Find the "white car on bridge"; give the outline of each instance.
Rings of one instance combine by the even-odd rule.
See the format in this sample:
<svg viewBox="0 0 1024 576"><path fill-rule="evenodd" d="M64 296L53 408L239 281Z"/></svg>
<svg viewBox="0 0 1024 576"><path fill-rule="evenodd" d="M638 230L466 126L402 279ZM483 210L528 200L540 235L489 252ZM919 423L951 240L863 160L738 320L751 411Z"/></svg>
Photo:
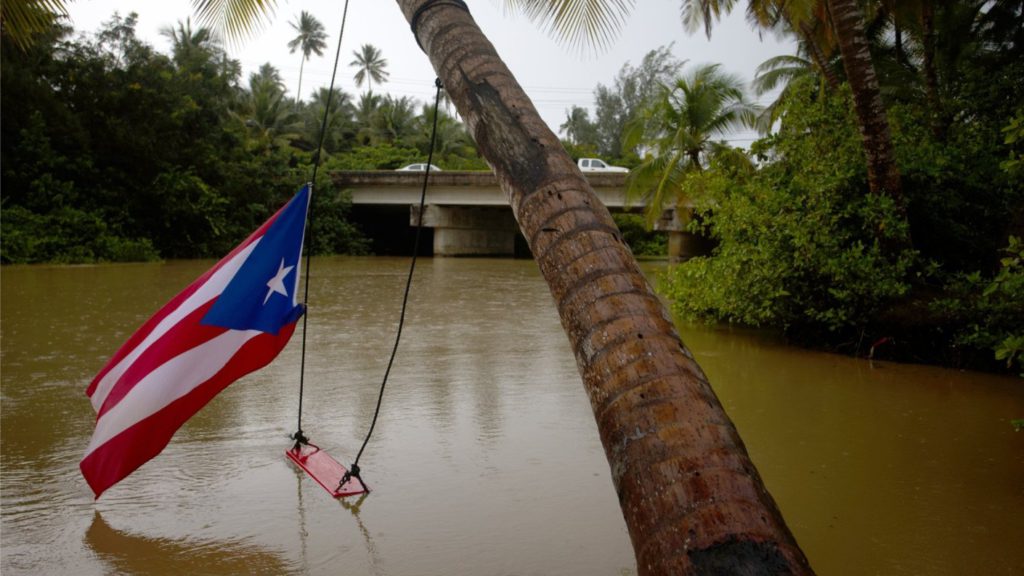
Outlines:
<svg viewBox="0 0 1024 576"><path fill-rule="evenodd" d="M580 158L577 163L581 171L586 172L599 172L622 173L628 173L629 169L622 167L609 165L602 160L597 158Z"/></svg>
<svg viewBox="0 0 1024 576"><path fill-rule="evenodd" d="M427 170L428 164L424 163L415 163L403 167L396 170L397 171L402 171L423 172ZM441 171L443 170L433 164L429 164L429 168L431 172Z"/></svg>

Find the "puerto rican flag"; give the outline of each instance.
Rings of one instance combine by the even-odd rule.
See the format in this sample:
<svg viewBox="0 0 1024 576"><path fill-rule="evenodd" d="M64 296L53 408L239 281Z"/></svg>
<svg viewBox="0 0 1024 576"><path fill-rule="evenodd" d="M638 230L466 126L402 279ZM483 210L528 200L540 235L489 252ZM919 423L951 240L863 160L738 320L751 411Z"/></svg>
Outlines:
<svg viewBox="0 0 1024 576"><path fill-rule="evenodd" d="M97 414L95 430L79 468L97 497L162 451L177 430L224 388L244 375L269 364L286 345L305 309L296 299L304 232L310 196L308 184L288 203L228 255L171 300L130 337L94 379L86 391Z"/></svg>

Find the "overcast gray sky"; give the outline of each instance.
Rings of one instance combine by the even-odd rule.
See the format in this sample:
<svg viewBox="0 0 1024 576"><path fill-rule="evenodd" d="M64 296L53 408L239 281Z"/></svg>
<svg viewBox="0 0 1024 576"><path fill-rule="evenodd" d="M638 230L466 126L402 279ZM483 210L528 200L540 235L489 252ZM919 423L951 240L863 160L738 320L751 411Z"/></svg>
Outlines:
<svg viewBox="0 0 1024 576"><path fill-rule="evenodd" d="M750 81L757 65L771 56L794 53L793 46L770 37L762 38L745 22L741 8L715 28L710 41L702 32L690 35L684 30L679 14L680 0L640 0L614 44L599 53L586 53L562 44L521 14L507 13L501 0L467 0L472 14L531 98L543 118L556 133L572 104L593 109L593 90L599 82L608 85L625 62L638 63L648 51L674 42L673 54L692 64L714 62ZM341 89L353 93L364 91L354 86L353 52L367 42L379 48L387 60L390 79L380 91L425 102L433 97L434 73L426 56L418 47L396 3L390 0L350 0L338 78ZM314 56L306 64L303 81L303 97L329 84L344 0L280 0L272 23L239 46L228 46L229 55L242 63L245 77L267 61L280 70L290 93L294 94L298 81L300 53L290 54L286 44L296 35L290 25L302 10L308 11L323 23L328 33L328 47L323 57ZM116 11L124 15L133 11L139 14L137 33L159 50L169 52L170 42L159 34L160 29L192 15L190 0L72 0L68 7L76 30L92 33ZM751 134L737 134L735 144L744 146Z"/></svg>

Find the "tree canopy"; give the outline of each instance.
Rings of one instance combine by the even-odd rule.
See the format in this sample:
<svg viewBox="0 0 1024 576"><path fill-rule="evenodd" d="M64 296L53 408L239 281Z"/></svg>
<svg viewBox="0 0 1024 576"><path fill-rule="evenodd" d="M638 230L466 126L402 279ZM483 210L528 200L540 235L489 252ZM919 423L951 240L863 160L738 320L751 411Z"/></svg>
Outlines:
<svg viewBox="0 0 1024 576"><path fill-rule="evenodd" d="M186 20L163 30L172 43L170 55L162 54L135 36L136 16L114 16L92 37L74 37L70 28L56 22L24 50L9 47L13 40L4 32L2 91L2 242L0 253L3 263L116 261L216 256L224 253L288 199L309 176L327 102L327 88L320 88L306 103L290 96L278 70L267 63L243 82L240 63L228 57L210 30ZM424 129L430 122L417 101L385 95L367 95L373 106L359 108L354 95L334 89L324 140L322 181L318 183L317 252L365 252L368 244L348 218L349 204L341 190L333 190L327 175L331 169L391 169L426 158ZM439 123L444 147L436 156L443 166L484 168L460 121L447 115ZM304 55L316 53L314 43L297 43Z"/></svg>

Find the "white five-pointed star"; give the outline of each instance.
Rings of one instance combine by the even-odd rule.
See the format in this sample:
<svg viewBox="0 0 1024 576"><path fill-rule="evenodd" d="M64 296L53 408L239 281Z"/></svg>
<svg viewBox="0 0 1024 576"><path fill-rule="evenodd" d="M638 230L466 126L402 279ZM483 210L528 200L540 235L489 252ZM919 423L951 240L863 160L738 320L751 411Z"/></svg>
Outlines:
<svg viewBox="0 0 1024 576"><path fill-rule="evenodd" d="M283 258L282 258L279 269L274 277L269 280L266 284L269 288L264 300L264 306L274 292L287 297L288 295L287 290L284 284L284 279L294 267L294 266L285 267Z"/></svg>

